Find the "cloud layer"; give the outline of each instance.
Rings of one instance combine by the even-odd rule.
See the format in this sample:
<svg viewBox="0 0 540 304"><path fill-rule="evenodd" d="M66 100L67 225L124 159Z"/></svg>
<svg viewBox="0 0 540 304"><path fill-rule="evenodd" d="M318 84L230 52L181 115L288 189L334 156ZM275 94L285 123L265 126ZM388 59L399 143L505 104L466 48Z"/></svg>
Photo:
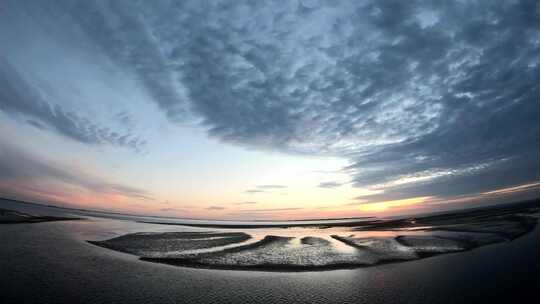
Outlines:
<svg viewBox="0 0 540 304"><path fill-rule="evenodd" d="M31 125L37 128L51 130L69 138L86 144L99 145L105 144L123 147L127 147L139 152L145 147L146 141L130 133L121 133L110 128L101 126L90 119L73 112L67 111L58 104L51 104L35 89L23 79L15 69L6 61L0 56L0 110L9 115L24 119ZM124 114L118 119L125 123L128 116Z"/></svg>
<svg viewBox="0 0 540 304"><path fill-rule="evenodd" d="M172 122L195 118L215 137L223 141L249 147L293 153L339 156L351 161L346 169L356 186L386 189L381 198L435 195L446 196L475 192L540 179L540 53L540 8L537 1L458 1L434 3L430 1L223 1L200 2L192 1L150 3L143 1L66 2L58 5L110 60L127 69L147 89L158 106ZM121 140L122 135L113 136L81 118L51 107L20 94L10 74L1 76L8 95L2 95L2 111L24 113L36 126L44 125L83 142L128 145L138 149L140 141ZM258 187L247 192L254 193L274 188ZM338 185L320 184L329 188Z"/></svg>

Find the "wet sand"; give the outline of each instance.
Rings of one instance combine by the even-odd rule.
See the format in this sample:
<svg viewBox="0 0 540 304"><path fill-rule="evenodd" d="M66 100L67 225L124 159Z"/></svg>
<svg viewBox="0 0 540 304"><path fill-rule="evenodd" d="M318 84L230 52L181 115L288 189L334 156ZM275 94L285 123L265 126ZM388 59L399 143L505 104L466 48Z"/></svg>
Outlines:
<svg viewBox="0 0 540 304"><path fill-rule="evenodd" d="M32 223L36 223L54 221L78 220L81 218L69 217L47 216L36 216L12 210L4 209L0 209L0 224L9 224Z"/></svg>
<svg viewBox="0 0 540 304"><path fill-rule="evenodd" d="M143 260L180 266L217 269L281 271L315 271L374 266L382 264L404 262L431 257L436 255L462 252L493 244L512 241L532 231L536 226L540 213L540 209L536 203L515 204L514 208L501 207L453 213L445 215L417 217L413 220L409 218L390 221L379 220L380 224L374 223L375 220L351 228L340 223L333 227L308 226L280 228L274 226L260 227L256 225L242 230L233 225L227 225L228 229L205 232L133 233L103 241L90 241L95 245L137 255ZM169 226L193 230L193 225L184 226L165 224Z"/></svg>

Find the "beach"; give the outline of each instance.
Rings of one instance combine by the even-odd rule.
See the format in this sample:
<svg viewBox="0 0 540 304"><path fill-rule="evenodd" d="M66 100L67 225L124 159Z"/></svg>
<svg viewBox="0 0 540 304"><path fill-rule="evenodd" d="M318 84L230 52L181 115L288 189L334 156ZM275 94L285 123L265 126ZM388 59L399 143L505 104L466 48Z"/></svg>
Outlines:
<svg viewBox="0 0 540 304"><path fill-rule="evenodd" d="M363 268L300 272L204 269L173 266L139 260L137 256L107 249L88 243L87 240L106 240L126 234L143 231L154 232L179 231L177 226L138 223L132 221L89 217L83 220L4 225L0 226L0 268L2 272L0 279L3 303L259 303L459 303L477 301L531 301L537 298L537 277L540 267L537 261L540 256L540 233L537 227L531 232L512 241L484 246L473 250L399 263L392 263Z"/></svg>

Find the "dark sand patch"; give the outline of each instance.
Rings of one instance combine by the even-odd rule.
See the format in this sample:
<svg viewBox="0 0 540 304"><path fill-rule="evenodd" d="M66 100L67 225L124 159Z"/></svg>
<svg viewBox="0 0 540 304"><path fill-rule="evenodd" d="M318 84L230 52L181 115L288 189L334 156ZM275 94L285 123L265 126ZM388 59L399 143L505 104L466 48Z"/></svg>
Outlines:
<svg viewBox="0 0 540 304"><path fill-rule="evenodd" d="M90 243L107 248L137 255L141 257L155 258L162 257L178 257L190 254L190 251L202 249L206 249L244 242L251 238L249 235L241 232L222 233L208 232L167 232L163 233L135 233L125 235L104 241L89 241Z"/></svg>
<svg viewBox="0 0 540 304"><path fill-rule="evenodd" d="M319 237L315 237L307 236L300 239L301 244L308 245L327 246L331 245L329 244L331 243L327 240Z"/></svg>
<svg viewBox="0 0 540 304"><path fill-rule="evenodd" d="M369 252L373 257L374 263L382 263L392 261L399 261L416 259L419 257L414 250L399 243L395 238L391 237L356 238L352 237L343 237L335 235L332 235L333 238L353 247Z"/></svg>

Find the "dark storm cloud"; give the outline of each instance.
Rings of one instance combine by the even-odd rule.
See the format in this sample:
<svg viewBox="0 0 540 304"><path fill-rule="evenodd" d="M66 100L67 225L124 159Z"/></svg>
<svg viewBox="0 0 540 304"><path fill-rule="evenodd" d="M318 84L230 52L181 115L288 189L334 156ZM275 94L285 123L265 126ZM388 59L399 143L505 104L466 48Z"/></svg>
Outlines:
<svg viewBox="0 0 540 304"><path fill-rule="evenodd" d="M352 163L346 169L356 186L368 186L387 190L381 196L398 198L416 195L455 195L540 179L540 118L540 9L537 1L378 1L306 1L208 2L192 1L147 3L134 1L68 2L58 6L73 16L81 28L112 60L135 74L169 118L176 122L187 112L201 119L209 134L224 141L250 147L287 152L345 157ZM30 107L7 102L8 106L35 118L34 111L39 113L41 123L62 130L66 135L88 141L97 139L74 127L62 127L75 119L60 111L60 115L43 105ZM256 193L265 190L257 188L245 192Z"/></svg>
<svg viewBox="0 0 540 304"><path fill-rule="evenodd" d="M7 144L3 144L0 148L0 183L19 182L23 189L31 187L34 183L39 192L48 192L41 186L46 182L54 182L79 187L95 193L116 194L134 199L149 200L154 200L150 193L145 190L125 185L107 182L79 171L62 167L57 164L50 163L34 157L18 149Z"/></svg>
<svg viewBox="0 0 540 304"><path fill-rule="evenodd" d="M126 133L122 134L108 128L100 126L94 123L89 119L75 113L64 110L60 105L52 105L48 102L34 89L27 83L23 79L13 67L7 62L0 57L0 110L5 113L12 116L27 118L26 122L31 125L42 130L49 129L74 140L87 144L107 144L128 147L137 151L141 151L147 143L132 134Z"/></svg>

